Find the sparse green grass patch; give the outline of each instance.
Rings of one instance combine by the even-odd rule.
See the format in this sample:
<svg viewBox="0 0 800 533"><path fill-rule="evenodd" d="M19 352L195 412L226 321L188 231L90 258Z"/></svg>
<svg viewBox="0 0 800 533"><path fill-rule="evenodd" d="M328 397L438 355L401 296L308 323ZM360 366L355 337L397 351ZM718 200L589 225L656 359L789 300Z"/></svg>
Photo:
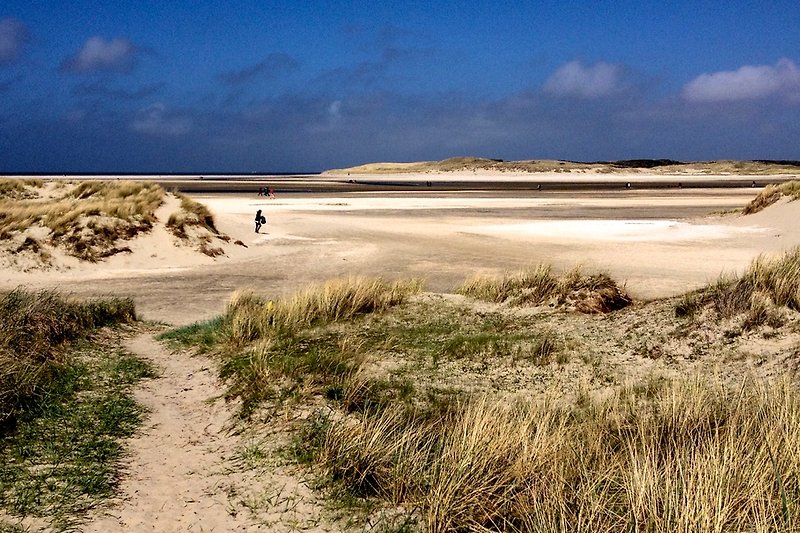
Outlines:
<svg viewBox="0 0 800 533"><path fill-rule="evenodd" d="M131 388L139 379L155 376L151 365L119 349L119 334L108 332L98 335L99 327L134 321L135 311L130 300L114 299L75 303L49 291L31 293L18 289L4 296L0 302L0 388L4 418L0 427L0 508L7 516L40 517L56 530L73 530L88 510L110 496L116 484L122 451L121 440L131 435L140 422L142 410L133 400Z"/></svg>
<svg viewBox="0 0 800 533"><path fill-rule="evenodd" d="M165 340L178 346L191 346L196 349L201 353L206 353L224 341L222 332L224 325L224 317L219 316L209 320L188 325L164 332L156 337L160 340Z"/></svg>

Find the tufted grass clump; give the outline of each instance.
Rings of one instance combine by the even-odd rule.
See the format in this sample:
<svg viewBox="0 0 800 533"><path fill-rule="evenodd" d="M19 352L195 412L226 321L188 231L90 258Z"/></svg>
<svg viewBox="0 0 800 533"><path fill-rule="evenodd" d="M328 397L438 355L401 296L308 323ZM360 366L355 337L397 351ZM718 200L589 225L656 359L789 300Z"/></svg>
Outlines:
<svg viewBox="0 0 800 533"><path fill-rule="evenodd" d="M236 291L232 296L223 316L208 322L177 329L163 336L184 345L195 346L220 358L221 376L229 382L229 395L243 399L243 413L247 414L263 400L308 391L318 393L326 390L341 390L344 382L357 372L365 358L360 342L348 336L325 331L323 327L351 320L370 313L378 313L400 304L421 290L421 282L414 280L388 282L382 279L346 278L312 286L279 300L267 300L247 290Z"/></svg>
<svg viewBox="0 0 800 533"><path fill-rule="evenodd" d="M310 428L316 432L306 440L316 444L309 454L333 481L354 495L381 499L390 504L416 509L426 532L483 531L654 531L790 531L800 526L800 409L800 396L789 382L762 383L746 382L733 391L711 386L700 380L685 380L662 386L647 400L632 401L625 394L579 406L562 405L549 399L510 401L488 395L472 398L443 413L420 417L400 408L362 414L357 417L330 417Z"/></svg>
<svg viewBox="0 0 800 533"><path fill-rule="evenodd" d="M792 201L800 198L800 180L794 180L778 184L771 184L766 187L752 200L745 206L742 212L745 215L756 213L775 203L783 197L789 197Z"/></svg>
<svg viewBox="0 0 800 533"><path fill-rule="evenodd" d="M294 333L302 329L350 319L361 314L383 311L404 301L421 290L421 283L415 280L388 282L381 279L348 278L329 281L321 285L313 286L300 291L290 297L274 301L267 301L247 291L236 292L230 299L225 316L230 328L230 340L236 344L242 344L259 339Z"/></svg>
<svg viewBox="0 0 800 533"><path fill-rule="evenodd" d="M65 344L86 335L90 330L103 326L134 321L136 317L133 301L126 298L110 298L79 302L69 300L53 291L32 292L22 289L16 289L0 297L0 424L14 417L22 405L48 394L49 387L57 381L59 372L63 371L69 362L64 349Z"/></svg>
<svg viewBox="0 0 800 533"><path fill-rule="evenodd" d="M787 308L794 311L800 311L800 248L796 248L778 256L758 256L741 276L721 275L716 281L707 287L683 296L675 307L676 317L693 316L708 306L721 318L729 318L742 314L747 314L744 325L746 330L764 323L779 320L774 311L778 308Z"/></svg>
<svg viewBox="0 0 800 533"><path fill-rule="evenodd" d="M477 276L470 279L457 289L457 293L474 298L500 303L508 303L514 305L566 305L584 313L605 313L623 308L632 303L624 288L620 286L605 273L584 274L580 268L576 268L559 277L553 274L550 265L538 265L538 266L500 277Z"/></svg>

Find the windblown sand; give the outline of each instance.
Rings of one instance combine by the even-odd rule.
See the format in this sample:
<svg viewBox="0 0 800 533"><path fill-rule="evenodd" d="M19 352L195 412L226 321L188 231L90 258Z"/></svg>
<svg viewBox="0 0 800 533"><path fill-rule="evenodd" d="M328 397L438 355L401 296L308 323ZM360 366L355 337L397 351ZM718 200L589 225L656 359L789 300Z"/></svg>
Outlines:
<svg viewBox="0 0 800 533"><path fill-rule="evenodd" d="M603 269L624 283L635 297L646 299L679 294L715 279L720 273L741 271L761 252L776 252L800 244L800 231L794 225L800 204L780 204L753 216L709 214L743 207L758 191L750 189L677 189L666 191L486 192L440 193L415 190L407 193L279 194L275 200L244 193L192 196L213 211L219 229L248 247L228 246L224 257L210 258L174 244L170 235L159 229L130 243L133 254L122 254L97 264L79 264L70 269L22 272L6 268L0 287L55 287L78 295L107 294L132 295L143 318L174 324L187 324L220 314L231 291L249 286L270 297L282 296L312 282L348 275L422 278L430 291L449 292L474 273L500 273L542 262L564 270L579 264L589 269ZM254 232L253 216L261 208L269 220L259 235Z"/></svg>

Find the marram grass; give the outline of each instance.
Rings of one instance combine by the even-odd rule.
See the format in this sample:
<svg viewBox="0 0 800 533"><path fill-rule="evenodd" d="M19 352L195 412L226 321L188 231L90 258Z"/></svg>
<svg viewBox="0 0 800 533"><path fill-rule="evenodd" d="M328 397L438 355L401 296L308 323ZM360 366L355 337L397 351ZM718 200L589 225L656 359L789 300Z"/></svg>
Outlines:
<svg viewBox="0 0 800 533"><path fill-rule="evenodd" d="M0 423L13 417L23 402L28 402L48 393L48 387L56 380L58 372L62 371L69 362L63 348L64 344L80 337L94 328L136 320L133 301L126 298L108 298L77 302L65 298L53 291L30 292L19 288L0 296Z"/></svg>
<svg viewBox="0 0 800 533"><path fill-rule="evenodd" d="M223 316L208 323L178 329L163 336L183 344L200 346L203 350L217 355L221 361L221 374L229 383L229 395L242 397L244 414L265 399L302 390L320 392L327 388L340 390L343 382L358 373L364 358L360 342L347 336L330 336L314 337L315 328L353 319L364 314L384 311L403 302L422 289L418 280L392 281L370 278L353 277L329 281L323 284L308 287L290 296L276 300L268 300L246 290L235 291Z"/></svg>
<svg viewBox="0 0 800 533"><path fill-rule="evenodd" d="M230 299L225 315L230 327L230 338L235 343L246 343L261 338L269 338L279 334L288 334L306 328L349 319L360 314L382 311L401 303L409 296L420 291L422 285L416 280L388 282L381 279L349 278L329 281L321 285L313 286L297 292L293 296L275 301L267 301L247 291L237 291Z"/></svg>
<svg viewBox="0 0 800 533"><path fill-rule="evenodd" d="M629 305L632 301L623 288L605 273L585 274L578 267L557 278L549 265L539 265L534 267L500 277L476 276L466 281L456 292L474 298L500 303L509 303L513 305L568 305L583 313L601 313L620 309Z"/></svg>
<svg viewBox="0 0 800 533"><path fill-rule="evenodd" d="M675 310L676 316L692 316L709 306L721 317L727 318L746 313L745 326L750 327L759 325L764 322L779 319L778 312L783 307L800 312L800 248L795 248L778 256L761 255L753 261L747 270L740 276L722 275L706 288L686 294L677 304Z"/></svg>
<svg viewBox="0 0 800 533"><path fill-rule="evenodd" d="M115 246L117 241L129 239L140 233L149 231L155 221L155 211L163 202L165 192L158 184L126 181L88 181L77 184L67 184L60 195L47 199L32 197L41 186L39 182L25 183L25 195L20 198L9 193L0 195L0 239L5 239L16 233L32 227L41 226L49 230L48 240L54 245L61 246L71 255L87 261L95 261L123 250Z"/></svg>
<svg viewBox="0 0 800 533"><path fill-rule="evenodd" d="M745 206L742 212L745 215L756 213L775 203L783 197L788 197L792 200L797 200L800 196L800 181L795 180L778 184L771 184L766 187L750 202Z"/></svg>
<svg viewBox="0 0 800 533"><path fill-rule="evenodd" d="M337 416L318 426L316 459L330 477L355 494L378 497L397 505L417 509L425 532L493 531L592 532L642 531L659 532L794 531L800 526L800 396L793 385L785 381L758 384L746 381L738 390L726 391L696 379L664 385L649 401L632 401L624 394L583 407L567 407L552 401L509 401L487 396L473 398L439 417L417 419L401 408L341 418Z"/></svg>

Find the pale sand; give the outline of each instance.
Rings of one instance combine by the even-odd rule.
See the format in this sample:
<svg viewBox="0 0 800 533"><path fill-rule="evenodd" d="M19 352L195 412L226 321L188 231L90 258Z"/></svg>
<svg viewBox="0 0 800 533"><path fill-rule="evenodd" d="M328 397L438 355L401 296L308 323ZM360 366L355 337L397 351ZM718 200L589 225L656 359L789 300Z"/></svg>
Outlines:
<svg viewBox="0 0 800 533"><path fill-rule="evenodd" d="M247 468L240 457L244 447L250 444L242 436L229 431L235 407L221 401L222 388L217 379L213 361L206 359L168 351L148 334L142 334L129 341L126 347L137 356L150 360L161 371L159 378L147 381L136 390L136 400L150 410L143 430L126 444L128 459L120 486L120 495L96 511L89 519L83 531L102 533L115 531L138 532L151 531L170 532L289 531L301 530L320 533L330 531L321 518L322 507L317 496L305 481L288 467L273 463L268 470ZM262 447L262 451L274 453L278 444L286 444L279 433L273 431L271 449ZM262 510L256 519L246 506L250 502L257 504Z"/></svg>
<svg viewBox="0 0 800 533"><path fill-rule="evenodd" d="M800 229L796 228L800 203L782 202L754 216L706 216L711 211L742 207L757 193L753 189L556 193L534 198L513 193L479 194L406 194L281 195L275 200L240 194L193 196L211 208L221 231L249 246L226 245L227 256L213 259L186 248L175 248L173 238L161 229L132 241L133 254L117 256L97 265L80 265L70 270L22 273L5 267L0 287L54 287L80 295L111 294L132 296L143 318L184 325L221 313L232 290L248 285L273 298L310 283L352 274L424 278L430 291L450 291L473 273L497 274L544 261L562 271L581 263L586 269L603 268L641 299L678 294L710 282L722 272L742 271L761 252L776 252L800 245ZM208 405L204 401L223 392L213 377L210 361L169 353L147 336L134 339L129 349L154 361L163 370L163 376L144 385L137 394L140 401L153 410L141 436L129 442L130 459L117 506L102 509L89 531L244 531L258 527L238 501L256 497L265 511L260 517L262 530L290 530L295 527L325 530L319 502L303 480L280 466L257 472L239 471L232 455L245 442L222 431L233 409L219 402ZM262 234L254 234L252 216L261 207L269 219ZM175 206L160 209L162 219Z"/></svg>
<svg viewBox="0 0 800 533"><path fill-rule="evenodd" d="M221 231L248 246L225 245L226 257L210 258L186 247L176 247L174 238L161 228L130 243L133 254L121 254L96 265L82 264L68 270L20 272L6 267L0 287L54 287L80 295L103 294L132 295L143 318L182 325L219 315L233 289L250 286L270 297L279 297L307 284L347 275L422 278L430 291L451 291L474 273L496 274L544 262L561 271L581 264L587 269L602 269L626 284L634 296L646 299L678 294L710 282L723 272L741 272L759 253L781 251L800 244L800 232L794 225L800 204L782 204L757 215L708 217L709 212L741 207L756 195L756 189L735 189L603 192L587 191L530 196L523 193L409 193L285 194L274 200L245 194L192 195L210 207ZM254 234L252 216L261 207L269 219L261 234ZM163 218L174 206L165 206L158 214Z"/></svg>

